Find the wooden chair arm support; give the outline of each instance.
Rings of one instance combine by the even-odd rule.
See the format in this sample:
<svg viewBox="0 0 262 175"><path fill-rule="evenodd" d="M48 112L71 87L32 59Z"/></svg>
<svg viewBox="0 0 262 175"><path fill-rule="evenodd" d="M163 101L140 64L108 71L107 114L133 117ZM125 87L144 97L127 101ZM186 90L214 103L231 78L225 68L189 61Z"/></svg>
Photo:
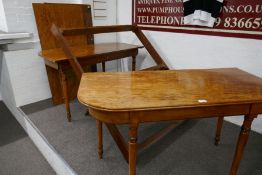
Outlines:
<svg viewBox="0 0 262 175"><path fill-rule="evenodd" d="M168 68L164 65L160 64L162 65L158 65L144 69L140 70L141 71L147 71L160 70L168 70Z"/></svg>
<svg viewBox="0 0 262 175"><path fill-rule="evenodd" d="M136 34L137 37L141 42L152 57L158 66L159 65L163 65L167 70L168 68L168 67L165 63L161 57L150 42L147 38L143 33L140 27L139 27L135 25L115 25L111 26L102 26L90 27L82 28L66 29L62 29L61 31L64 36L70 36L83 35L92 34L105 33L120 32L131 31Z"/></svg>
<svg viewBox="0 0 262 175"><path fill-rule="evenodd" d="M111 26L98 26L92 27L80 28L62 29L62 34L65 36L72 36L79 35L92 34L107 33L120 32L133 31L135 26L129 25L113 25Z"/></svg>
<svg viewBox="0 0 262 175"><path fill-rule="evenodd" d="M76 58L71 51L69 46L67 42L63 36L59 28L54 24L52 24L51 31L52 33L59 43L64 52L70 63L70 64L75 72L79 81L81 80L81 77L84 72L83 68L81 66L77 60Z"/></svg>

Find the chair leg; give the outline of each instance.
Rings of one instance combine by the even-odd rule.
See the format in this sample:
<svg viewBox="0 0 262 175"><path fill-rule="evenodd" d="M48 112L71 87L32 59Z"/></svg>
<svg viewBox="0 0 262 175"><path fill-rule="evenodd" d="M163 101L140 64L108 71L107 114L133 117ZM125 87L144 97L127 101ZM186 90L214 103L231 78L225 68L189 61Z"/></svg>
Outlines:
<svg viewBox="0 0 262 175"><path fill-rule="evenodd" d="M103 135L102 131L103 133L102 128L102 122L98 120L96 120L97 128L98 132L97 130L98 136L98 151L99 159L102 159L103 157Z"/></svg>
<svg viewBox="0 0 262 175"><path fill-rule="evenodd" d="M103 157L103 139L102 126L102 122L97 120L96 120L98 132L98 151L99 159L102 159ZM105 72L105 62L102 62L102 71ZM89 110L87 110L86 113L87 116L89 114Z"/></svg>
<svg viewBox="0 0 262 175"><path fill-rule="evenodd" d="M86 116L87 116L91 113L89 113L89 109L87 108L85 115Z"/></svg>
<svg viewBox="0 0 262 175"><path fill-rule="evenodd" d="M105 72L106 71L105 68L106 70L105 66L105 62L102 62L102 71Z"/></svg>
<svg viewBox="0 0 262 175"><path fill-rule="evenodd" d="M215 145L218 146L220 141L221 132L223 124L224 118L225 117L218 117L217 124L216 134L215 137Z"/></svg>
<svg viewBox="0 0 262 175"><path fill-rule="evenodd" d="M60 67L59 72L59 76L61 84L63 94L64 100L65 105L66 109L68 122L71 122L71 117L70 106L69 102L70 103L69 97L68 93L67 80L66 76L62 69Z"/></svg>
<svg viewBox="0 0 262 175"><path fill-rule="evenodd" d="M133 56L132 59L132 71L135 71L136 69L136 56Z"/></svg>

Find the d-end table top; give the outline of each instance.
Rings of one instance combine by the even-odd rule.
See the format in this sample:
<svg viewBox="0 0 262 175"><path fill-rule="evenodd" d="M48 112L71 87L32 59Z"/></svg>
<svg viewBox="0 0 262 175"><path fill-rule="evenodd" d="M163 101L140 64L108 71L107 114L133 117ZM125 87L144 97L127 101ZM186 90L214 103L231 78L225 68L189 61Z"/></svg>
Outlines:
<svg viewBox="0 0 262 175"><path fill-rule="evenodd" d="M84 45L74 46L70 47L70 48L75 56L78 58L85 57L89 57L106 54L110 54L116 52L131 50L135 49L142 48L142 46L132 45L133 44L119 43L103 43L99 44L94 44ZM40 56L51 62L57 62L67 60L67 59L62 49L61 48L57 48L57 49L44 50L40 52Z"/></svg>
<svg viewBox="0 0 262 175"><path fill-rule="evenodd" d="M262 79L253 75L236 68L222 68L220 69L179 70L161 71L121 72L91 73L84 73L81 80L78 94L78 98L81 103L100 110L109 111L130 111L173 108L190 107L217 105L221 105L251 103L262 103Z"/></svg>

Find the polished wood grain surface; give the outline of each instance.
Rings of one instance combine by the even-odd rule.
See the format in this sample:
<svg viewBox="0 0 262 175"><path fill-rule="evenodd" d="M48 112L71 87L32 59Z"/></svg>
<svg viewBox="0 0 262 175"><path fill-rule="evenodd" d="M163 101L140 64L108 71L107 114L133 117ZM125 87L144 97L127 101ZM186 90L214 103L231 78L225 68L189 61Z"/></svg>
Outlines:
<svg viewBox="0 0 262 175"><path fill-rule="evenodd" d="M132 50L140 48L143 48L140 46L130 44L122 43L102 43L100 44L90 45L86 45L76 46L70 47L70 49L74 55L78 58L85 58L102 55L105 54L110 54L116 52L124 51L127 52L128 50ZM41 56L50 61L53 62L63 61L68 59L61 48L56 48L58 49L42 50L44 51L40 52L40 56Z"/></svg>
<svg viewBox="0 0 262 175"><path fill-rule="evenodd" d="M250 103L258 101L262 102L262 79L236 68L225 68L223 69L195 70L158 71L114 73L85 73L82 77L78 93L78 99L85 104L101 110L118 111L143 110L183 107L201 106Z"/></svg>

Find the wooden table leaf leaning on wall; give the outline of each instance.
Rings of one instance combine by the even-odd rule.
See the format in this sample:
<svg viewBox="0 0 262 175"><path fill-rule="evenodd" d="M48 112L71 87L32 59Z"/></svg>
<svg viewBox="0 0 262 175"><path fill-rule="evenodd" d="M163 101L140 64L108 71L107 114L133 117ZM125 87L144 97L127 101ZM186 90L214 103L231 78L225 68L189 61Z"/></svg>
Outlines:
<svg viewBox="0 0 262 175"><path fill-rule="evenodd" d="M124 155L128 158L129 166L129 175L136 175L136 163L137 151L142 147L137 142L138 132L138 128L141 123L202 118L217 117L240 115L246 115L241 129L232 166L229 175L236 175L248 138L252 122L257 115L262 113L262 79L236 68L225 68L223 69L182 70L172 71L153 71L106 73L85 73L82 77L78 93L78 98L81 103L89 106L90 114L98 120L105 123L109 128L113 128L118 136L118 145ZM127 145L115 125L119 124L129 124L129 141Z"/></svg>

